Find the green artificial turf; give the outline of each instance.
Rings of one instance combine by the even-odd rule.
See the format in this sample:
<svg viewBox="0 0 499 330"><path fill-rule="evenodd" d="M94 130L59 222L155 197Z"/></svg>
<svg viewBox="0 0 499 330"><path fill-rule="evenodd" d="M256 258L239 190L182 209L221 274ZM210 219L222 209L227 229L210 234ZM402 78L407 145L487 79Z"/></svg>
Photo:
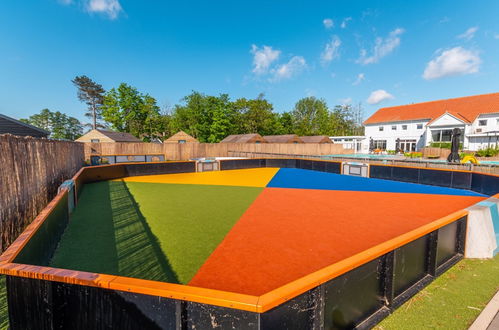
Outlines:
<svg viewBox="0 0 499 330"><path fill-rule="evenodd" d="M7 302L6 283L6 277L1 275L0 275L0 329L8 329L8 307Z"/></svg>
<svg viewBox="0 0 499 330"><path fill-rule="evenodd" d="M95 272L176 283L187 284L197 271L260 192L264 188L197 185L189 185L111 181L106 181L85 185L77 207L49 266L55 267Z"/></svg>
<svg viewBox="0 0 499 330"><path fill-rule="evenodd" d="M379 330L404 329L421 329L425 328L436 329L467 329L480 313L493 296L499 289L499 254L493 259L487 260L465 259L461 261L400 307L391 315L380 323L375 329Z"/></svg>

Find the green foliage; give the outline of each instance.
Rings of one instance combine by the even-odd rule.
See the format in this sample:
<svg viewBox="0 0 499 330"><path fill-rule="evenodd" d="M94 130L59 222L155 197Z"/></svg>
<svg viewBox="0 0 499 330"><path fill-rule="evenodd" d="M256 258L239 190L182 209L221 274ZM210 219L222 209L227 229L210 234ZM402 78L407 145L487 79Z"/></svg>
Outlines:
<svg viewBox="0 0 499 330"><path fill-rule="evenodd" d="M171 112L161 113L155 99L149 95L139 92L136 88L124 83L106 92L102 87L85 76L76 77L73 82L78 88L78 98L89 106L88 115L93 118L95 127L99 118L103 118L116 131L131 133L147 142L157 139L163 140L182 129L202 142L215 143L232 134L258 133L264 135L296 134L301 135L344 135L363 134L361 105L355 108L350 105L337 106L331 110L323 99L312 97L303 98L296 103L292 111L279 113L274 112L273 106L262 93L255 99L242 98L232 101L227 93L216 96L206 95L195 91L181 99L181 103L174 106Z"/></svg>
<svg viewBox="0 0 499 330"><path fill-rule="evenodd" d="M387 150L387 154L392 155L394 155L398 153L394 150Z"/></svg>
<svg viewBox="0 0 499 330"><path fill-rule="evenodd" d="M498 155L499 153L499 146L495 146L493 147L489 147L482 149L481 149L476 152L476 156L481 157L493 157Z"/></svg>
<svg viewBox="0 0 499 330"><path fill-rule="evenodd" d="M421 158L422 156L422 152L407 152L403 154L405 155L403 156L410 158Z"/></svg>
<svg viewBox="0 0 499 330"><path fill-rule="evenodd" d="M451 149L452 144L450 143L452 142L431 142L430 145L430 147L446 149ZM460 142L459 149L462 150L463 146L462 142L461 144Z"/></svg>
<svg viewBox="0 0 499 330"><path fill-rule="evenodd" d="M104 127L98 122L101 118L101 109L100 109L103 104L105 91L102 86L98 84L88 77L84 75L80 76L76 76L71 82L78 88L77 95L79 100L87 105L87 110L85 114L86 117L92 118L92 128L95 129L99 127Z"/></svg>
<svg viewBox="0 0 499 330"><path fill-rule="evenodd" d="M113 88L104 95L103 103L101 107L103 119L112 125L113 129L120 132L127 132L146 141L150 141L159 135L158 128L162 122L160 115L159 109L154 98L146 94L141 93L135 88L122 82L117 89Z"/></svg>
<svg viewBox="0 0 499 330"><path fill-rule="evenodd" d="M497 279L499 278L499 254L492 259L483 260L479 259L464 259L443 274L399 308L373 329L377 330L398 329L402 330L423 329L467 329L480 313L499 288Z"/></svg>
<svg viewBox="0 0 499 330"><path fill-rule="evenodd" d="M48 109L43 109L37 114L33 115L26 119L21 119L21 121L48 131L51 133L49 138L56 139L74 140L82 135L83 130L83 126L78 119L69 116L58 111L53 112Z"/></svg>
<svg viewBox="0 0 499 330"><path fill-rule="evenodd" d="M447 149L451 149L451 143L449 142L431 142L430 145L430 147L439 148Z"/></svg>

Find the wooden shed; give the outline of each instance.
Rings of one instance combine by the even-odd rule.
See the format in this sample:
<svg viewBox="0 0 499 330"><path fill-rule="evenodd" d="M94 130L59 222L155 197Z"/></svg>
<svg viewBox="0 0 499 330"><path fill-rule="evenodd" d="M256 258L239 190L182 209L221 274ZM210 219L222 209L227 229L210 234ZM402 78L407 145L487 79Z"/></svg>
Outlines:
<svg viewBox="0 0 499 330"><path fill-rule="evenodd" d="M329 137L330 136L326 136L322 135L323 136L300 136L300 139L305 143L315 143L320 144L329 143L333 143Z"/></svg>
<svg viewBox="0 0 499 330"><path fill-rule="evenodd" d="M129 133L121 132L117 132L108 130L100 129L93 129L88 132L79 138L74 141L79 142L90 142L94 143L109 142L142 142L141 140Z"/></svg>
<svg viewBox="0 0 499 330"><path fill-rule="evenodd" d="M254 143L267 143L267 142L260 134L256 133L252 134L247 134L229 135L219 143L245 143L249 144Z"/></svg>
<svg viewBox="0 0 499 330"><path fill-rule="evenodd" d="M286 135L276 135L264 136L263 138L269 143L291 143L295 144L300 143L304 143L301 139L300 137L295 134L290 134Z"/></svg>
<svg viewBox="0 0 499 330"><path fill-rule="evenodd" d="M183 131L180 131L175 134L163 142L163 143L172 144L193 143L199 143L199 141L195 138L188 134Z"/></svg>

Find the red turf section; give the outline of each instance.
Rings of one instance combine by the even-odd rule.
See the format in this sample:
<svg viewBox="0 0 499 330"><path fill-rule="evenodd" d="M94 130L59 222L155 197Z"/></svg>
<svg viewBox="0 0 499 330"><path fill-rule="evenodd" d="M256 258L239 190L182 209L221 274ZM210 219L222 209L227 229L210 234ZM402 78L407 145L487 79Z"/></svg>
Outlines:
<svg viewBox="0 0 499 330"><path fill-rule="evenodd" d="M260 295L315 271L454 212L479 202L483 197L368 192L273 188L265 188L264 190L199 270L189 284L195 286L253 295Z"/></svg>

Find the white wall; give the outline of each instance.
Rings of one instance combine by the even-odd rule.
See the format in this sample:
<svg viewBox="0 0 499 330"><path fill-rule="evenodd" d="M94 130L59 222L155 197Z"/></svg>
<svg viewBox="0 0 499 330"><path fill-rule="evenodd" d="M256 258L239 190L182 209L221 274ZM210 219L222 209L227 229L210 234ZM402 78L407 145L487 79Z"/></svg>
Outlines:
<svg viewBox="0 0 499 330"><path fill-rule="evenodd" d="M387 140L387 150L395 150L395 146L397 138L404 140L416 140L418 149L424 146L426 142L425 133L425 127L429 120L416 120L414 121L408 121L392 123L373 124L365 125L365 132L367 148L368 148L370 139L377 140ZM407 129L403 130L402 125L407 125ZM422 125L421 129L416 128L418 124ZM392 130L392 126L396 126L396 130ZM379 131L379 127L383 127L383 131Z"/></svg>
<svg viewBox="0 0 499 330"><path fill-rule="evenodd" d="M477 133L476 129L482 129L482 132L492 131L496 131L499 130L499 114L484 114L482 115L481 115L472 123L471 128L471 133ZM485 126L480 126L479 123L480 120L487 120L487 125Z"/></svg>

